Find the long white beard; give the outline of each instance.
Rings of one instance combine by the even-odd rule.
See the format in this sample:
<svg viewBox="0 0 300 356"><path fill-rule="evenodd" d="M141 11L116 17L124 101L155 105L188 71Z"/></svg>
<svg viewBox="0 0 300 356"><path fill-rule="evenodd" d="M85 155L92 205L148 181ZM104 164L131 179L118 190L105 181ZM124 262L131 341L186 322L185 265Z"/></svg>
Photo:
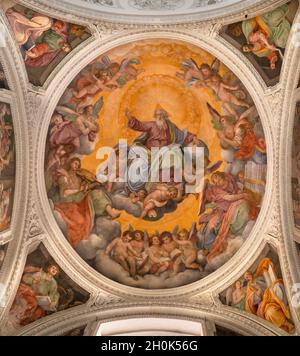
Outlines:
<svg viewBox="0 0 300 356"><path fill-rule="evenodd" d="M157 120L156 123L157 127L161 130L164 129L164 120Z"/></svg>

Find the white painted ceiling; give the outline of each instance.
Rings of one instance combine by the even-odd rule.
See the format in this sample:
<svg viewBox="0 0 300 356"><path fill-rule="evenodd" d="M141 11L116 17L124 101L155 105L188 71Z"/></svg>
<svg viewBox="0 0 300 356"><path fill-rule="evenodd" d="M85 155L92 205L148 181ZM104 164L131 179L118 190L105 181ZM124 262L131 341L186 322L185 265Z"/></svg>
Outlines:
<svg viewBox="0 0 300 356"><path fill-rule="evenodd" d="M66 10L70 13L80 13L85 16L94 18L100 20L106 20L137 23L160 23L187 22L195 20L203 20L215 18L229 14L239 13L241 11L264 2L263 0L52 0L50 5L48 0L39 0L34 3L38 2L45 5L54 7L58 9Z"/></svg>

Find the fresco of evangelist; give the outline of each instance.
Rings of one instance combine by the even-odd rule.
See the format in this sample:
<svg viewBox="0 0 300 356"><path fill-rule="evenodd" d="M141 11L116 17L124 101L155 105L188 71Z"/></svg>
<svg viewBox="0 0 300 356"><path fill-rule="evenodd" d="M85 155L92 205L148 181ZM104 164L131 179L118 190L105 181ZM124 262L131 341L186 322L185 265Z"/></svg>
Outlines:
<svg viewBox="0 0 300 356"><path fill-rule="evenodd" d="M260 118L252 99L239 79L215 57L197 47L182 42L158 39L137 42L119 47L98 58L81 72L72 82L61 99L51 119L46 149L45 174L46 187L51 207L62 232L70 244L87 263L106 277L129 286L147 289L173 288L201 280L226 263L238 251L249 236L261 210L265 190L267 166L267 147ZM202 172L201 180L196 178L199 166ZM172 156L166 159L171 150ZM154 166L156 175L152 176Z"/></svg>
<svg viewBox="0 0 300 356"><path fill-rule="evenodd" d="M5 12L8 21L15 36L16 41L20 48L28 74L30 82L37 86L42 86L55 67L75 48L85 40L90 37L90 33L87 28L74 24L69 23L62 20L55 19L20 5L11 0L4 0L2 6Z"/></svg>
<svg viewBox="0 0 300 356"><path fill-rule="evenodd" d="M248 271L231 287L220 296L222 302L227 305L242 311L245 311L249 313L265 320L277 327L288 333L293 333L295 330L288 302L287 295L283 280L278 256L271 248L267 248L263 257L261 257L255 265Z"/></svg>
<svg viewBox="0 0 300 356"><path fill-rule="evenodd" d="M21 328L54 313L79 306L87 302L90 295L86 292L75 283L62 271L49 254L42 244L28 256L20 284L14 301L9 314L9 318L7 324L3 326L2 334L7 335L12 334Z"/></svg>
<svg viewBox="0 0 300 356"><path fill-rule="evenodd" d="M222 31L222 36L225 38L237 48L242 51L260 73L267 84L271 86L278 83L286 49L290 35L292 26L299 4L298 0L293 0L273 10L255 18L249 18L243 21L226 26Z"/></svg>
<svg viewBox="0 0 300 356"><path fill-rule="evenodd" d="M15 182L15 152L14 131L11 110L9 104L0 102L0 232L7 230L10 226L12 216Z"/></svg>

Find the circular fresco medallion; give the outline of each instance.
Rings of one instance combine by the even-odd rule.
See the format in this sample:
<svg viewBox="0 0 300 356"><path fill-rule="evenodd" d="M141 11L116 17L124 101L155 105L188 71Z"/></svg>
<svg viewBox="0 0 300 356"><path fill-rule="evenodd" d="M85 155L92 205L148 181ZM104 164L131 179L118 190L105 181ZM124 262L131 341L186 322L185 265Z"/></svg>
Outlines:
<svg viewBox="0 0 300 356"><path fill-rule="evenodd" d="M225 264L241 247L250 234L259 214L265 190L267 165L266 144L260 119L252 99L239 79L215 57L200 48L178 41L156 39L136 42L116 48L98 58L84 69L72 82L61 99L52 117L47 140L45 169L46 187L56 220L69 243L87 263L103 275L124 285L146 289L174 288L201 280Z"/></svg>

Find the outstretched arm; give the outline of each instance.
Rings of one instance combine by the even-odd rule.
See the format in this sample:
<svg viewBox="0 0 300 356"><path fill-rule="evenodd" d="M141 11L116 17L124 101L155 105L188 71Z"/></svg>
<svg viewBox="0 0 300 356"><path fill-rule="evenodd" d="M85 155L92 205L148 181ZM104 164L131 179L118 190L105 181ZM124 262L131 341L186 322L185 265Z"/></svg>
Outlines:
<svg viewBox="0 0 300 356"><path fill-rule="evenodd" d="M231 91L235 91L239 90L239 86L238 85L236 86L231 86L224 83L221 84L223 88Z"/></svg>
<svg viewBox="0 0 300 356"><path fill-rule="evenodd" d="M128 121L128 127L133 130L143 132L147 132L151 129L152 125L152 123L150 122L142 122L137 119L133 117L131 117Z"/></svg>
<svg viewBox="0 0 300 356"><path fill-rule="evenodd" d="M179 240L177 236L175 235L173 235L173 238L176 243L180 246L184 246L189 244L189 241L185 241Z"/></svg>

